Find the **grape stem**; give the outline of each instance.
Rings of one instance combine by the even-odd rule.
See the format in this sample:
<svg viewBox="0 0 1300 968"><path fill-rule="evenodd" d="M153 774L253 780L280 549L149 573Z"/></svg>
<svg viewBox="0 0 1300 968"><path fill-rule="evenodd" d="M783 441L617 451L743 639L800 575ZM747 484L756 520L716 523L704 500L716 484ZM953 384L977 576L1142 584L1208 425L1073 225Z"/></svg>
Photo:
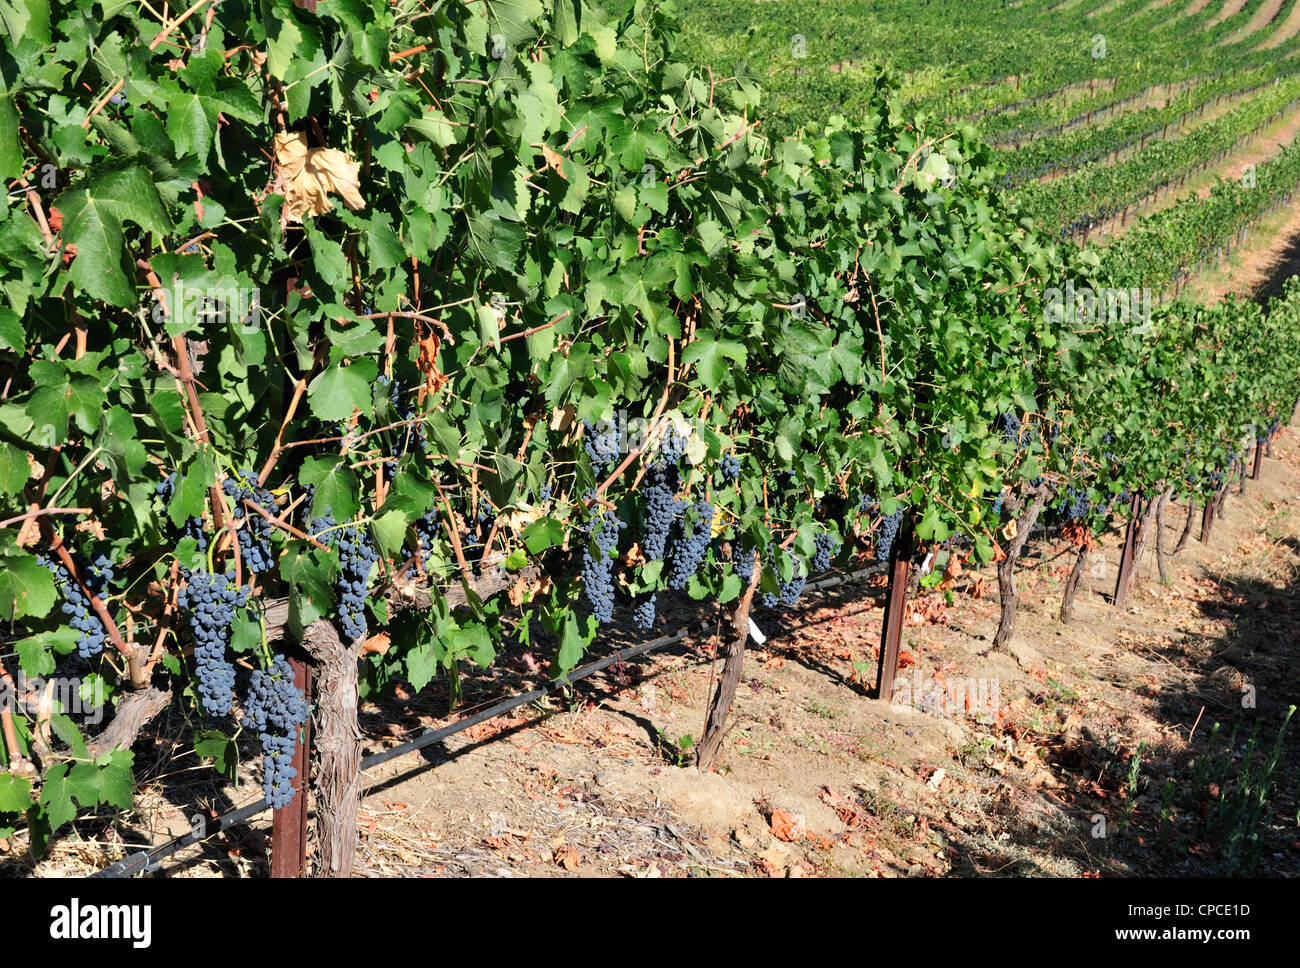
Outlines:
<svg viewBox="0 0 1300 968"><path fill-rule="evenodd" d="M90 508L42 508L0 521L0 528L5 528L17 523L37 518L43 515L68 514L92 514L94 509Z"/></svg>
<svg viewBox="0 0 1300 968"><path fill-rule="evenodd" d="M140 666L139 657L124 641L111 614L103 600L86 586L70 553L48 522L42 519L39 523L44 537L53 553L57 556L72 578L77 584L104 626L110 641L128 663L131 673L132 688L141 688L147 681Z"/></svg>
<svg viewBox="0 0 1300 968"><path fill-rule="evenodd" d="M271 524L293 536L307 541L315 547L328 552L333 550L315 538L278 517L273 516L254 501L244 499L241 503L255 511Z"/></svg>

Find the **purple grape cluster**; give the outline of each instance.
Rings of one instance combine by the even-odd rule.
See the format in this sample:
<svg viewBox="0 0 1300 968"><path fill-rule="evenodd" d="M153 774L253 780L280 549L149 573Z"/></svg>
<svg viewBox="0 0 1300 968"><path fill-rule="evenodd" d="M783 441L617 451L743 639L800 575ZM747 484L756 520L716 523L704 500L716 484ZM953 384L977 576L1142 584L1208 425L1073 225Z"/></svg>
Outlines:
<svg viewBox="0 0 1300 968"><path fill-rule="evenodd" d="M841 541L833 532L826 531L819 534L814 539L815 551L812 561L812 570L817 573L824 572L830 569L832 560L839 550Z"/></svg>
<svg viewBox="0 0 1300 968"><path fill-rule="evenodd" d="M676 424L670 420L658 446L658 452L669 464L674 465L678 464L685 453L689 440L688 436L680 432Z"/></svg>
<svg viewBox="0 0 1300 968"><path fill-rule="evenodd" d="M755 565L754 549L738 540L732 546L732 552L731 559L737 576L747 585L751 582Z"/></svg>
<svg viewBox="0 0 1300 968"><path fill-rule="evenodd" d="M656 617L656 594L651 594L636 604L633 613L633 625L640 630L648 630L652 628Z"/></svg>
<svg viewBox="0 0 1300 968"><path fill-rule="evenodd" d="M803 563L797 556L791 556L794 566L794 571L789 582L778 579L779 593L763 592L762 605L767 608L774 608L779 605L788 608L794 607L800 598L807 579ZM773 561L775 554L773 546L770 542L765 555L765 560Z"/></svg>
<svg viewBox="0 0 1300 968"><path fill-rule="evenodd" d="M428 450L427 430L419 417L417 408L408 390L400 381L393 380L382 374L376 380L376 384L380 389L389 388L388 397L399 420L404 421L404 426L395 429L397 440L393 450L391 459L385 461L384 465L386 477L390 479L395 475L399 460L407 454L415 444L422 450Z"/></svg>
<svg viewBox="0 0 1300 968"><path fill-rule="evenodd" d="M649 466L641 492L645 507L646 529L642 544L642 550L647 560L652 561L663 560L666 556L669 537L678 512L678 503L675 495L678 484L678 473L675 467L661 460L655 460Z"/></svg>
<svg viewBox="0 0 1300 968"><path fill-rule="evenodd" d="M997 426L1001 431L1006 442L1016 444L1018 449L1022 449L1026 442L1026 436L1023 431L1023 423L1021 417L1014 412L1009 411L1002 414L997 421Z"/></svg>
<svg viewBox="0 0 1300 968"><path fill-rule="evenodd" d="M618 435L613 429L597 433L593 424L584 420L584 447L589 457L594 473L599 477L603 476L620 454L620 444Z"/></svg>
<svg viewBox="0 0 1300 968"><path fill-rule="evenodd" d="M678 540L674 545L672 562L666 585L675 592L684 589L689 581L697 572L707 553L710 541L714 509L713 505L704 499L692 504L697 520L692 524L683 519L679 524L680 532Z"/></svg>
<svg viewBox="0 0 1300 968"><path fill-rule="evenodd" d="M584 544L582 559L582 575L583 591L597 623L603 624L612 620L614 608L614 590L612 571L620 532L626 525L618 517L615 511L610 510L597 517L588 531L588 539ZM594 555L591 547L593 537L596 547Z"/></svg>
<svg viewBox="0 0 1300 968"><path fill-rule="evenodd" d="M723 480L728 483L737 480L739 476L741 468L741 463L734 455L728 454L723 456L720 467L720 472Z"/></svg>
<svg viewBox="0 0 1300 968"><path fill-rule="evenodd" d="M1092 508L1085 489L1068 488L1065 499L1060 506L1061 514L1069 521L1084 519Z"/></svg>
<svg viewBox="0 0 1300 968"><path fill-rule="evenodd" d="M202 518L191 516L186 521L181 535L185 537L193 537L197 543L197 551L202 552L206 551L207 543L207 536L204 532ZM174 472L156 486L155 491L162 499L164 506L170 502L178 482L178 475Z"/></svg>
<svg viewBox="0 0 1300 968"><path fill-rule="evenodd" d="M885 516L882 520L879 533L876 539L876 558L878 562L887 562L889 557L903 518L903 512L901 508L890 515Z"/></svg>
<svg viewBox="0 0 1300 968"><path fill-rule="evenodd" d="M365 637L367 630L365 611L365 601L370 573L379 556L364 525L352 524L333 532L339 554L341 573L338 583L339 599L338 625L347 642L355 641Z"/></svg>
<svg viewBox="0 0 1300 968"><path fill-rule="evenodd" d="M781 590L778 598L779 604L787 608L792 608L798 603L807 579L802 561L795 556L795 571L790 581L780 583Z"/></svg>
<svg viewBox="0 0 1300 968"><path fill-rule="evenodd" d="M68 619L69 626L80 633L77 642L78 657L88 660L102 653L107 631L81 587L65 566L52 557L44 556L39 561L53 573L56 587L62 598L61 611ZM97 555L92 564L79 554L74 553L73 560L85 586L93 596L103 599L115 575L112 560L104 555Z"/></svg>
<svg viewBox="0 0 1300 968"><path fill-rule="evenodd" d="M290 804L295 794L291 781L298 775L292 763L298 728L308 720L309 708L305 697L295 684L292 667L284 656L278 654L273 657L270 669L254 671L250 678L248 697L244 705L245 723L258 732L263 751L263 786L265 798L274 810Z"/></svg>
<svg viewBox="0 0 1300 968"><path fill-rule="evenodd" d="M203 571L196 571L188 574L188 583L178 594L178 604L187 614L187 623L195 645L194 656L201 706L212 716L222 716L229 712L233 701L235 678L234 667L227 658L227 651L236 610L246 605L250 588L236 584L234 573L213 575Z"/></svg>
<svg viewBox="0 0 1300 968"><path fill-rule="evenodd" d="M866 513L876 507L877 503L874 496L864 492L860 497L858 508L859 513Z"/></svg>
<svg viewBox="0 0 1300 968"><path fill-rule="evenodd" d="M436 509L429 509L415 524L415 531L422 563L426 565L437 541L442 535L442 524L441 519Z"/></svg>
<svg viewBox="0 0 1300 968"><path fill-rule="evenodd" d="M248 499L273 516L278 513L274 496L258 484L258 475L252 470L242 469L235 478L227 478L222 484L224 493L233 499L235 521L244 525L237 530L242 563L251 573L258 574L271 570L273 564L270 540L272 529L271 523L259 514L248 514L242 502Z"/></svg>

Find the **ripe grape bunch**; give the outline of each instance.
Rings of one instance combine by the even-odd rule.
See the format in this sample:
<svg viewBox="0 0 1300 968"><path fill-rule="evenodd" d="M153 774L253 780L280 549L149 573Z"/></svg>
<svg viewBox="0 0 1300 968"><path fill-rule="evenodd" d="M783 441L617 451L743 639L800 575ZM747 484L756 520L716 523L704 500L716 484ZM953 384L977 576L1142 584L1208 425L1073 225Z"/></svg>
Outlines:
<svg viewBox="0 0 1300 968"><path fill-rule="evenodd" d="M838 552L840 545L840 539L833 533L828 531L818 534L815 538L815 552L812 562L813 571L820 573L830 569L832 560Z"/></svg>
<svg viewBox="0 0 1300 968"><path fill-rule="evenodd" d="M419 416L416 405L411 399L408 391L400 381L391 380L387 375L380 374L375 383L381 389L390 386L389 399L398 418L405 425L394 429L398 439L394 447L391 458L384 463L386 477L390 479L395 475L399 460L410 451L413 443L417 443L421 449L427 450L428 445L427 432Z"/></svg>
<svg viewBox="0 0 1300 968"><path fill-rule="evenodd" d="M648 630L653 627L656 614L656 604L657 598L656 594L652 594L636 604L633 613L633 625L640 630Z"/></svg>
<svg viewBox="0 0 1300 968"><path fill-rule="evenodd" d="M278 513L275 498L269 491L259 485L257 473L243 468L235 478L227 478L223 483L223 491L234 501L234 517L237 524L247 518L238 531L238 536L242 563L254 574L269 571L273 565L270 542L272 527L269 521L257 513L247 514L242 502L247 499L260 507L270 515Z"/></svg>
<svg viewBox="0 0 1300 968"><path fill-rule="evenodd" d="M802 560L796 556L792 556L795 566L795 570L790 582L780 582L781 589L779 597L779 603L788 609L796 606L800 598L807 579L806 571Z"/></svg>
<svg viewBox="0 0 1300 968"><path fill-rule="evenodd" d="M658 447L658 451L668 463L674 465L678 464L685 453L689 440L688 435L681 432L675 422L669 421Z"/></svg>
<svg viewBox="0 0 1300 968"><path fill-rule="evenodd" d="M202 518L191 516L186 520L183 531L183 537L193 537L197 543L197 551L202 552L206 551L207 543L207 537L203 529ZM173 473L155 487L155 491L162 499L164 506L170 503L177 483L178 475Z"/></svg>
<svg viewBox="0 0 1300 968"><path fill-rule="evenodd" d="M737 576L747 585L752 581L755 565L754 549L738 541L733 544L731 559Z"/></svg>
<svg viewBox="0 0 1300 968"><path fill-rule="evenodd" d="M604 624L612 620L614 608L614 587L612 577L612 570L620 532L625 526L614 510L605 512L593 522L594 527L589 530L589 540L585 543L582 558L582 583L585 596L598 623ZM592 554L591 543L592 536L596 545L596 553Z"/></svg>
<svg viewBox="0 0 1300 968"><path fill-rule="evenodd" d="M796 556L790 555L791 559L794 565L794 572L789 582L778 579L779 593L763 592L762 605L767 608L774 608L780 605L786 608L792 608L798 603L807 579L802 560ZM764 560L774 560L774 553L773 546L769 543Z"/></svg>
<svg viewBox="0 0 1300 968"><path fill-rule="evenodd" d="M427 568L430 557L436 542L441 535L442 525L437 509L430 509L414 525L422 564Z"/></svg>
<svg viewBox="0 0 1300 968"><path fill-rule="evenodd" d="M998 421L1005 441L1017 445L1017 449L1022 449L1026 442L1026 435L1023 431L1022 419L1016 413L1008 411L1002 414Z"/></svg>
<svg viewBox="0 0 1300 968"><path fill-rule="evenodd" d="M608 430L597 433L594 425L588 421L584 421L584 447L589 457L594 472L598 477L603 476L619 455L620 447L617 433L612 430Z"/></svg>
<svg viewBox="0 0 1300 968"><path fill-rule="evenodd" d="M721 475L724 481L729 483L738 479L741 468L741 463L734 455L728 454L723 456L720 467Z"/></svg>
<svg viewBox="0 0 1300 968"><path fill-rule="evenodd" d="M188 584L178 594L178 605L187 612L188 626L195 643L194 658L199 685L200 701L205 711L214 716L222 716L230 711L235 683L235 671L226 654L236 610L247 604L250 588L236 584L233 573L213 575L203 571L194 571L188 577Z"/></svg>
<svg viewBox="0 0 1300 968"><path fill-rule="evenodd" d="M881 522L879 534L876 541L876 558L878 562L884 562L888 560L899 530L903 517L903 512L901 508L893 513L884 517Z"/></svg>
<svg viewBox="0 0 1300 968"><path fill-rule="evenodd" d="M41 563L54 574L55 583L63 598L61 612L69 618L69 626L80 633L77 643L78 656L83 659L93 658L102 652L106 634L103 623L93 610L89 599L64 565L51 557L41 557ZM77 553L73 557L76 569L87 589L94 596L102 599L114 577L113 563L107 556L97 555L92 565Z"/></svg>
<svg viewBox="0 0 1300 968"><path fill-rule="evenodd" d="M365 637L367 630L365 611L365 602L370 572L379 556L363 524L351 524L335 532L335 543L338 549L341 569L338 585L339 597L338 626L347 641L351 642Z"/></svg>
<svg viewBox="0 0 1300 968"><path fill-rule="evenodd" d="M662 460L657 459L650 464L641 493L645 505L646 531L642 544L642 550L647 560L652 561L663 560L666 555L667 547L673 524L677 516L677 503L675 495L678 479L676 468Z"/></svg>
<svg viewBox="0 0 1300 968"><path fill-rule="evenodd" d="M1091 508L1091 503L1088 498L1086 490L1069 488L1066 497L1062 504L1063 513L1066 519L1071 521L1086 518Z"/></svg>
<svg viewBox="0 0 1300 968"><path fill-rule="evenodd" d="M292 762L298 728L308 719L309 708L303 693L295 686L292 668L284 656L278 654L273 657L270 669L254 671L250 678L248 697L244 705L245 723L258 732L263 751L263 787L265 798L273 810L289 805L295 794L292 783L297 774Z"/></svg>
<svg viewBox="0 0 1300 968"><path fill-rule="evenodd" d="M668 588L677 591L684 589L689 581L697 572L707 553L711 537L714 506L706 500L699 500L692 505L698 520L692 525L683 520L680 524L681 533L678 541L675 545L672 564L667 581Z"/></svg>

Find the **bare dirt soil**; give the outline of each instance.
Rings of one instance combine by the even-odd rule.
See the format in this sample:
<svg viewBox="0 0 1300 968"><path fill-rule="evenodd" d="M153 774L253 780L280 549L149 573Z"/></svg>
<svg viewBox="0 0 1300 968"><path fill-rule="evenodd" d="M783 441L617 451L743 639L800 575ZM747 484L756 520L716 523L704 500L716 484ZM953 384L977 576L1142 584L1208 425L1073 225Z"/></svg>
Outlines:
<svg viewBox="0 0 1300 968"><path fill-rule="evenodd" d="M1300 32L1300 4L1293 4L1286 16L1256 49L1261 50L1268 50L1275 49Z"/></svg>

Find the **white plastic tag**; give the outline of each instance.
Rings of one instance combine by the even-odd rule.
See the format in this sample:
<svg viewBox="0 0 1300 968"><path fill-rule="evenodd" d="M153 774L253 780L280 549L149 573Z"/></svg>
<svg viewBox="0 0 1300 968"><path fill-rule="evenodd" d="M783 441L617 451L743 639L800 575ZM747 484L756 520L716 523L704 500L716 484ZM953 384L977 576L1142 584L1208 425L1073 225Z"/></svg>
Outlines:
<svg viewBox="0 0 1300 968"><path fill-rule="evenodd" d="M749 634L752 639L757 645L761 645L765 643L766 637L756 625L751 617L748 621L749 625Z"/></svg>

